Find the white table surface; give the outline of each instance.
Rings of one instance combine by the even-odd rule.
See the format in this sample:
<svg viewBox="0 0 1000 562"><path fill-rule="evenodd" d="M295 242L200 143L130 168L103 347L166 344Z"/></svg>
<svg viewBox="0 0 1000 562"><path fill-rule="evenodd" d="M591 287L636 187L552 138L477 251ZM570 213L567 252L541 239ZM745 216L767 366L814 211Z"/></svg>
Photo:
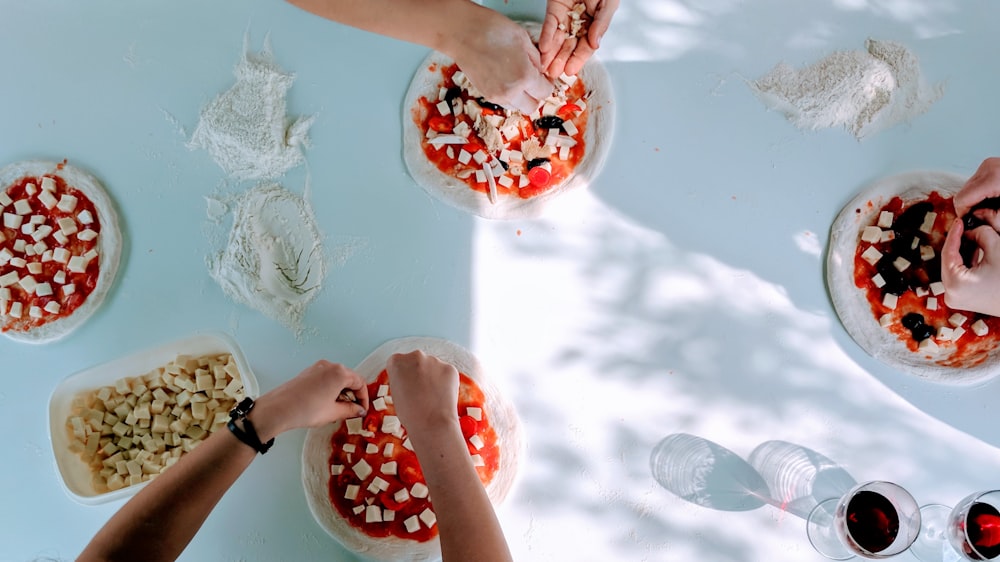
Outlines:
<svg viewBox="0 0 1000 562"><path fill-rule="evenodd" d="M972 389L933 385L894 371L866 356L841 327L825 292L823 259L830 221L855 192L879 177L919 168L970 174L984 157L998 153L997 2L905 0L762 1L625 0L600 51L615 84L618 124L607 167L588 192L570 198L543 221L489 222L466 215L429 198L408 178L399 153L401 97L425 49L328 23L276 0L29 2L0 0L0 165L24 159L66 159L91 170L107 185L121 212L126 243L120 277L102 309L79 331L55 344L35 348L0 339L0 421L6 445L0 485L0 560L72 559L120 504L90 507L73 503L60 489L45 426L48 396L61 378L86 367L201 330L225 330L240 341L264 390L275 386L321 356L353 365L386 339L412 335L442 336L472 348L520 411L529 444L517 487L498 513L517 560L823 560L808 544L803 519L771 507L742 512L712 510L680 499L657 484L649 469L650 452L667 434L692 433L746 458L761 442L782 440L825 455L856 480L887 479L904 485L921 502L953 503L969 492L1000 485L999 382ZM205 151L189 151L178 125L192 132L201 106L229 87L246 31L257 49L269 32L279 64L298 75L289 95L290 114L317 114L307 158L315 209L334 262L324 290L305 316L309 331L300 341L280 325L226 298L208 274L203 259L213 248L203 195L243 191L254 184L230 181ZM782 60L802 66L837 50L860 49L868 36L901 41L920 57L926 78L946 81L945 96L926 114L860 143L843 130L799 131L754 98L745 84ZM306 508L299 475L302 432L286 435L233 486L185 552L182 560L356 560L318 527ZM300 193L308 174L300 166L280 181ZM540 0L498 9L539 14Z"/></svg>

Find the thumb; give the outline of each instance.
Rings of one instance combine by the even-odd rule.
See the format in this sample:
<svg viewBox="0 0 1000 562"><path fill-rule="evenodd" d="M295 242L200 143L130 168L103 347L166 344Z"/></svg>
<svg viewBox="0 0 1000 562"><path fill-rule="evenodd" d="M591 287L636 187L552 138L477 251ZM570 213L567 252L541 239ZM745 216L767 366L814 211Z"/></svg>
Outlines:
<svg viewBox="0 0 1000 562"><path fill-rule="evenodd" d="M1000 258L1000 234L990 226L982 226L972 231L972 236L977 245L985 251L985 260L992 256Z"/></svg>

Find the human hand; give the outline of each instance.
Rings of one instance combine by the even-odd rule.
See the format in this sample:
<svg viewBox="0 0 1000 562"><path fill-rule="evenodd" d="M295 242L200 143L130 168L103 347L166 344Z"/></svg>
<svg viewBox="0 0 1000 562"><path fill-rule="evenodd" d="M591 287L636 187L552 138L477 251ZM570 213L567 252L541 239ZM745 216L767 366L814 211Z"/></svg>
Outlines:
<svg viewBox="0 0 1000 562"><path fill-rule="evenodd" d="M420 351L404 354L396 354L389 358L387 366L393 403L401 422L411 437L419 439L422 435L439 429L450 430L459 428L457 410L459 382L458 372L455 367Z"/></svg>
<svg viewBox="0 0 1000 562"><path fill-rule="evenodd" d="M456 26L459 30L443 49L458 65L484 97L491 102L529 114L539 106L541 101L553 93L553 85L543 76L539 54L526 30L508 18L496 12L468 2Z"/></svg>
<svg viewBox="0 0 1000 562"><path fill-rule="evenodd" d="M252 418L263 440L265 432L273 436L288 430L305 427L314 427L351 417L363 416L367 412L369 401L366 383L358 374L342 365L321 360L304 370L298 375L260 397L251 412ZM357 399L357 403L338 400L343 390L351 390ZM264 417L260 422L254 414Z"/></svg>
<svg viewBox="0 0 1000 562"><path fill-rule="evenodd" d="M571 36L571 15L576 0L548 0L546 13L540 37L539 46L542 67L548 76L554 78L563 74L576 75L599 47L601 39L609 26L613 15L619 4L619 0L581 0L585 5L585 10L581 17L587 27L585 36ZM558 29L561 24L565 29Z"/></svg>
<svg viewBox="0 0 1000 562"><path fill-rule="evenodd" d="M974 175L967 181L963 187L954 197L954 203L957 215L963 217L976 205L988 198L1000 197L1000 158L994 157L984 160Z"/></svg>
<svg viewBox="0 0 1000 562"><path fill-rule="evenodd" d="M976 216L988 223L970 232L970 236L978 248L971 267L965 265L960 249L965 230L962 218L956 218L948 233L942 252L942 282L945 287L945 303L952 308L1000 316L1000 233L995 229L1000 228L1000 221L997 211L989 210L980 210L975 212Z"/></svg>

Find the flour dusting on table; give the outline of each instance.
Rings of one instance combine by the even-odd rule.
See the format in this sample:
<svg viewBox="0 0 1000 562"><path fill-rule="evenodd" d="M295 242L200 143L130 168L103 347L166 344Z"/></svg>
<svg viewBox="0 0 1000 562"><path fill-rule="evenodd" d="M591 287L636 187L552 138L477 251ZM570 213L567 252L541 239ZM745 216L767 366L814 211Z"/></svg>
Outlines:
<svg viewBox="0 0 1000 562"><path fill-rule="evenodd" d="M294 80L294 75L286 72L274 61L269 39L265 39L264 47L258 54L251 53L245 37L243 55L235 69L236 83L203 108L199 121L189 143L189 147L206 149L219 166L229 175L242 180L276 178L303 162L302 146L308 147L308 130L314 120L314 116L300 117L292 122L286 115L286 95Z"/></svg>
<svg viewBox="0 0 1000 562"><path fill-rule="evenodd" d="M232 209L233 223L225 250L207 257L208 271L230 298L257 310L287 327L298 335L303 331L302 321L306 308L320 292L326 273L326 265L321 236L311 207L306 200L277 184L269 183L260 185L235 198L228 207Z"/></svg>
<svg viewBox="0 0 1000 562"><path fill-rule="evenodd" d="M942 84L927 85L922 78L918 59L904 46L896 42L868 39L865 50L836 52L810 66L797 70L781 62L765 76L749 85L770 108L780 110L797 127L810 130L829 127L844 127L859 139L924 113L943 95Z"/></svg>

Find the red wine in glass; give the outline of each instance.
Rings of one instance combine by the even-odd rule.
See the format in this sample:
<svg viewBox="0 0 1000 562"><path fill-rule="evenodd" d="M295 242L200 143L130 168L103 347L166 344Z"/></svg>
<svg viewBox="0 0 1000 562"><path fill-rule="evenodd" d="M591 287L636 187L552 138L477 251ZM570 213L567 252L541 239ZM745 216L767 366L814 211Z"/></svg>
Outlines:
<svg viewBox="0 0 1000 562"><path fill-rule="evenodd" d="M965 523L965 532L967 545L962 545L966 555L978 560L991 560L1000 556L1000 510L988 503L980 502L974 502L970 507ZM969 546L973 548L965 548Z"/></svg>
<svg viewBox="0 0 1000 562"><path fill-rule="evenodd" d="M952 509L934 503L920 508L926 524L914 546L913 553L917 558L925 562L937 562L953 559L957 553L964 560L976 561L991 560L1000 560L1000 490L992 490L970 494Z"/></svg>
<svg viewBox="0 0 1000 562"><path fill-rule="evenodd" d="M884 551L894 543L899 531L899 516L892 502L882 494L874 491L860 491L849 500L846 513L846 527L851 540L863 549L863 553L878 553Z"/></svg>

